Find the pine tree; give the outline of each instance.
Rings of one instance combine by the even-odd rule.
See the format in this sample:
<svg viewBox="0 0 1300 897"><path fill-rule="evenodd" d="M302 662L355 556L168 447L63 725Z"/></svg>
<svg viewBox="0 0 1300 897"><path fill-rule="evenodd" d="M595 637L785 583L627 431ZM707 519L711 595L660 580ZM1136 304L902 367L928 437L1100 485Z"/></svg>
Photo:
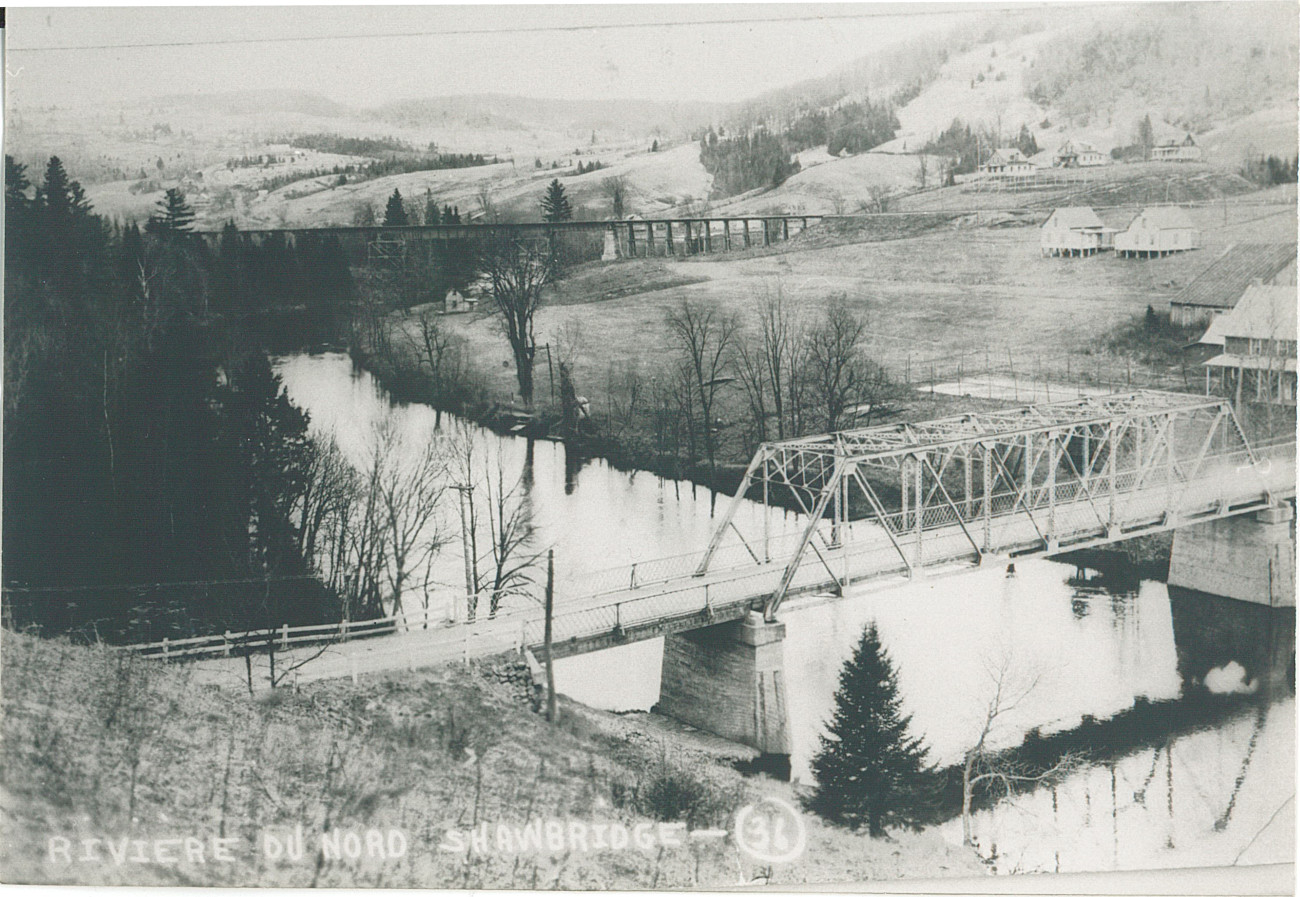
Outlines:
<svg viewBox="0 0 1300 897"><path fill-rule="evenodd" d="M409 219L399 190L395 189L392 195L388 198L383 225L389 227L405 226L409 225Z"/></svg>
<svg viewBox="0 0 1300 897"><path fill-rule="evenodd" d="M442 217L437 203L430 190L426 190L425 215L425 226L436 226L442 223Z"/></svg>
<svg viewBox="0 0 1300 897"><path fill-rule="evenodd" d="M196 215L186 201L184 193L179 188L168 188L163 199L159 201L158 209L147 221L146 230L152 233L167 233L171 234L188 232L194 221Z"/></svg>
<svg viewBox="0 0 1300 897"><path fill-rule="evenodd" d="M543 220L549 223L568 221L572 219L572 208L563 188L558 179L554 179L548 187L546 193L541 201L541 205L543 212Z"/></svg>
<svg viewBox="0 0 1300 897"><path fill-rule="evenodd" d="M822 816L857 829L866 824L872 837L884 836L886 825L914 824L926 802L925 792L934 771L926 762L928 749L907 731L912 717L903 714L896 675L874 625L869 626L841 674L833 716L811 765L819 785L809 805Z"/></svg>

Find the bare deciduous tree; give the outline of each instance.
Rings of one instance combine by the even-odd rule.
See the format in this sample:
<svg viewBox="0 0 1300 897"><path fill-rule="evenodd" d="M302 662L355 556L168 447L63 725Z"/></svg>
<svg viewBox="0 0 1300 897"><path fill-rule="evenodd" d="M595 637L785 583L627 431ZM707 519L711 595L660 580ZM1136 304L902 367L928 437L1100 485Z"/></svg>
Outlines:
<svg viewBox="0 0 1300 897"><path fill-rule="evenodd" d="M862 354L866 330L866 321L850 308L843 294L832 295L823 317L809 330L807 375L827 431L834 431L842 424L846 412L869 397L872 378L868 363Z"/></svg>
<svg viewBox="0 0 1300 897"><path fill-rule="evenodd" d="M976 742L963 754L962 827L964 844L973 845L970 816L975 788L1001 788L1005 799L1009 799L1017 788L1058 781L1079 766L1081 759L1077 754L1066 754L1048 769L1035 769L990 749L990 737L999 723L1037 688L1040 677L1036 675L1025 677L1019 682L1013 681L1010 656L1006 654L996 667L986 665L986 671L993 683L994 691L987 705Z"/></svg>
<svg viewBox="0 0 1300 897"><path fill-rule="evenodd" d="M727 383L738 326L736 315L719 312L716 308L684 299L678 306L667 313L667 323L680 357L679 378L682 386L683 410L687 414L689 430L697 432L703 443L711 475L716 474L717 429L719 424L715 417L716 398L720 389Z"/></svg>
<svg viewBox="0 0 1300 897"><path fill-rule="evenodd" d="M417 444L396 430L390 420L385 420L377 429L372 455L373 483L378 492L378 520L381 531L385 573L389 587L392 613L403 612L402 594L410 579L423 567L428 565L444 541L439 524L439 512L447 480L447 464L443 449L438 441L429 439ZM424 597L424 610L429 609L427 592Z"/></svg>
<svg viewBox="0 0 1300 897"><path fill-rule="evenodd" d="M534 394L533 371L537 345L534 323L536 313L542 302L542 292L552 279L556 268L550 252L532 243L501 238L492 240L483 253L482 265L492 284L492 309L512 350L521 398L526 406L532 407Z"/></svg>
<svg viewBox="0 0 1300 897"><path fill-rule="evenodd" d="M463 373L462 341L449 331L443 324L440 316L434 310L426 308L416 315L414 332L406 331L408 340L420 364L428 368L437 402L435 406L435 428L441 428L442 416L442 403L450 389L460 378Z"/></svg>
<svg viewBox="0 0 1300 897"><path fill-rule="evenodd" d="M628 190L628 182L626 176L616 175L604 178L601 185L603 192L610 200L612 217L616 219L622 219L625 215Z"/></svg>

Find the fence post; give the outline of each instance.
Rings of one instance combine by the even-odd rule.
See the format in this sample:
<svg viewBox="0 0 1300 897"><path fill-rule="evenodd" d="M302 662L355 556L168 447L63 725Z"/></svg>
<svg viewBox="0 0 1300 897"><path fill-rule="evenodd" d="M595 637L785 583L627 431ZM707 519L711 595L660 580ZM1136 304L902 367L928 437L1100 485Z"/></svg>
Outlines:
<svg viewBox="0 0 1300 897"><path fill-rule="evenodd" d="M169 652L169 640L165 636L162 640L162 655L165 660L168 656Z"/></svg>
<svg viewBox="0 0 1300 897"><path fill-rule="evenodd" d="M637 587L636 572L637 566L635 562L631 567L630 580L630 589L634 591Z"/></svg>
<svg viewBox="0 0 1300 897"><path fill-rule="evenodd" d="M354 685L358 683L358 669L355 648L349 651L350 670L351 680Z"/></svg>
<svg viewBox="0 0 1300 897"><path fill-rule="evenodd" d="M348 618L341 619L340 628L340 632L341 640L346 641L348 634Z"/></svg>
<svg viewBox="0 0 1300 897"><path fill-rule="evenodd" d="M282 625L282 631L281 648L287 650L288 646L288 633L289 627L287 622Z"/></svg>
<svg viewBox="0 0 1300 897"><path fill-rule="evenodd" d="M226 630L223 635L223 656L228 657L230 656L230 644L231 634L229 630Z"/></svg>

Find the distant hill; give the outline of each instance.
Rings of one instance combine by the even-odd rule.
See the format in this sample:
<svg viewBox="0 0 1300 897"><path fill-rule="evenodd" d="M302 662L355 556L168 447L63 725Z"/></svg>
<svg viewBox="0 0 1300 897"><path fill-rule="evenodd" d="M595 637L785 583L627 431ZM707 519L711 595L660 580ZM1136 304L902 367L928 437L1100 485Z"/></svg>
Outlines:
<svg viewBox="0 0 1300 897"><path fill-rule="evenodd" d="M492 129L516 130L543 127L549 130L612 132L625 136L670 136L698 130L719 116L726 107L720 104L691 101L609 100L596 101L543 99L497 94L434 97L397 101L363 111L363 117L405 127L417 127L444 124L449 120Z"/></svg>
<svg viewBox="0 0 1300 897"><path fill-rule="evenodd" d="M161 96L142 101L138 105L162 108L171 107L187 107L194 110L205 110L230 115L240 115L256 109L259 113L284 113L297 115L327 117L341 117L353 114L354 110L320 95L305 91L268 89L251 91L239 91Z"/></svg>

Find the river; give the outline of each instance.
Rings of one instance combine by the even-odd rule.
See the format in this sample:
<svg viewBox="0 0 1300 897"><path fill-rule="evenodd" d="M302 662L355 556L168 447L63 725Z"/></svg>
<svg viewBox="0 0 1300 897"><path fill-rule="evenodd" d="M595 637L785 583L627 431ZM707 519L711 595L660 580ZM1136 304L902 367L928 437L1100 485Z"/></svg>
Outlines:
<svg viewBox="0 0 1300 897"><path fill-rule="evenodd" d="M1091 757L1065 779L976 812L972 826L981 852L998 872L1104 871L1217 864L1291 862L1294 855L1294 691L1287 681L1294 654L1294 614L1169 588L1157 581L1111 585L1062 564L1042 559L1017 561L1015 574L986 568L883 588L853 590L842 599L783 614L788 701L793 737L792 776L806 783L822 724L829 716L842 665L868 623L874 621L897 671L906 709L937 764L955 764L978 736L997 679L1022 699L997 721L989 736L997 747L1016 747L1028 738L1054 739ZM714 526L708 490L642 472L623 472L598 459L569 465L562 444L494 434L474 426L467 431L481 457L507 471L506 486L516 481L537 532L532 550L555 549L558 588L601 570L701 549ZM314 431L333 434L349 459L364 460L375 424L386 416L416 438L449 438L459 423L446 415L438 432L429 407L392 403L368 373L355 370L345 354L329 353L281 357L275 364L291 399L309 412ZM662 641L649 641L556 662L558 690L591 706L618 711L648 711L658 699ZM455 501L449 501L439 525L448 538L432 567L433 606L449 607L465 584ZM771 510L774 534L798 528L798 515ZM940 825L944 838L961 843L960 818ZM757 516L763 508L750 504L742 513Z"/></svg>

